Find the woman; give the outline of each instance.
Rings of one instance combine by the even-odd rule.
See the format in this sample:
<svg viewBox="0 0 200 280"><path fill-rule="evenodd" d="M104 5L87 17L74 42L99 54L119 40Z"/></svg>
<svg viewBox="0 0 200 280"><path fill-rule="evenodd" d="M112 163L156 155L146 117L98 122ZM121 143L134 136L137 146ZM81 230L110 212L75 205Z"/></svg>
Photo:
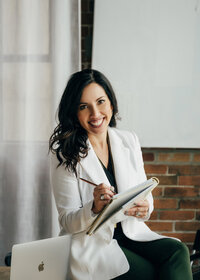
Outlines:
<svg viewBox="0 0 200 280"><path fill-rule="evenodd" d="M50 139L50 150L54 153L52 157L51 174L53 189L60 220L61 234L71 234L71 247L69 269L69 279L89 280L124 279L149 280L153 279L172 280L191 280L192 278L189 262L189 255L186 246L179 241L171 238L166 238L151 231L144 222L148 220L153 209L153 201L151 193L145 201L140 201L137 205L132 207L120 216L116 216L115 220L110 220L92 236L87 235L87 231L96 217L109 202L115 193L145 181L146 177L143 166L141 150L137 136L133 133L116 129L116 119L118 111L117 102L113 89L106 77L98 71L88 69L73 74L69 80L60 102L58 113L59 123ZM83 178L97 184L96 188L79 179Z"/></svg>

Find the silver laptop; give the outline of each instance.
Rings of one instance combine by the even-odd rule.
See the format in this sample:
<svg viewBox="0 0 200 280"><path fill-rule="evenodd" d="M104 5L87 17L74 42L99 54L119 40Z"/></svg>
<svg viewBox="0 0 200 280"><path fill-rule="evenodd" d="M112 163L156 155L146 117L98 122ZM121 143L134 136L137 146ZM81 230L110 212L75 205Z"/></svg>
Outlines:
<svg viewBox="0 0 200 280"><path fill-rule="evenodd" d="M11 272L10 280L66 280L67 278L68 260L70 248L70 236L62 236L46 239L20 244L14 245L12 249Z"/></svg>

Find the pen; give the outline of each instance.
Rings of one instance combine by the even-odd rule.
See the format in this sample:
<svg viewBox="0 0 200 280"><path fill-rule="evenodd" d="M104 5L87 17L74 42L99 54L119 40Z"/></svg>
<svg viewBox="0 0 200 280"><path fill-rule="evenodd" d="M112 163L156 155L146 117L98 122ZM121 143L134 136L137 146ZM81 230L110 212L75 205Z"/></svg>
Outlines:
<svg viewBox="0 0 200 280"><path fill-rule="evenodd" d="M98 185L94 183L82 178L79 179L90 184L94 186L96 186Z"/></svg>
<svg viewBox="0 0 200 280"><path fill-rule="evenodd" d="M94 186L98 186L98 185L85 179L81 178L79 179L90 184ZM115 195L115 191L114 186L113 188L111 185L110 189Z"/></svg>

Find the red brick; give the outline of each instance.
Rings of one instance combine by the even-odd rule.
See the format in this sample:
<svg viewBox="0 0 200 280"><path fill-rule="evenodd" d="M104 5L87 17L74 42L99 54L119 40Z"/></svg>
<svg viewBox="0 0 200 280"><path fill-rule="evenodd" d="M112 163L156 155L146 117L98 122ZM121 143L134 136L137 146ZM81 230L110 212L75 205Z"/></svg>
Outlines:
<svg viewBox="0 0 200 280"><path fill-rule="evenodd" d="M200 211L197 211L196 214L196 220L200 220Z"/></svg>
<svg viewBox="0 0 200 280"><path fill-rule="evenodd" d="M91 13L82 13L82 18L81 19L82 23L81 21L82 25L87 24L92 24L93 22L93 14Z"/></svg>
<svg viewBox="0 0 200 280"><path fill-rule="evenodd" d="M198 222L176 222L175 225L175 230L178 231L197 231L200 227L200 223Z"/></svg>
<svg viewBox="0 0 200 280"><path fill-rule="evenodd" d="M198 196L199 192L199 189L194 187L165 187L164 190L164 196L171 197L194 197Z"/></svg>
<svg viewBox="0 0 200 280"><path fill-rule="evenodd" d="M154 210L151 215L150 218L150 220L157 220L158 218L158 211Z"/></svg>
<svg viewBox="0 0 200 280"><path fill-rule="evenodd" d="M82 54L85 50L85 38L82 38L81 40L82 50Z"/></svg>
<svg viewBox="0 0 200 280"><path fill-rule="evenodd" d="M83 37L85 37L89 35L89 30L88 26L83 26L81 30L82 36Z"/></svg>
<svg viewBox="0 0 200 280"><path fill-rule="evenodd" d="M82 52L82 62L87 62L87 58L88 59L85 52Z"/></svg>
<svg viewBox="0 0 200 280"><path fill-rule="evenodd" d="M172 160L170 161L177 162L189 162L190 160L190 154L188 153L174 153L172 157Z"/></svg>
<svg viewBox="0 0 200 280"><path fill-rule="evenodd" d="M176 185L177 183L177 176L156 176L159 180L159 184L162 185Z"/></svg>
<svg viewBox="0 0 200 280"><path fill-rule="evenodd" d="M199 166L191 165L172 165L174 166L169 166L169 174L186 175L193 175L200 174L200 166L198 165Z"/></svg>
<svg viewBox="0 0 200 280"><path fill-rule="evenodd" d="M200 176L180 176L178 181L179 183L179 185L196 185L200 186Z"/></svg>
<svg viewBox="0 0 200 280"><path fill-rule="evenodd" d="M180 202L180 209L200 209L200 198L199 198L195 200L193 199L194 200L190 199L182 200Z"/></svg>
<svg viewBox="0 0 200 280"><path fill-rule="evenodd" d="M150 227L151 230L156 231L172 231L172 222L162 222L158 221L154 222L155 221L149 221L145 223Z"/></svg>
<svg viewBox="0 0 200 280"><path fill-rule="evenodd" d="M91 63L89 62L84 62L86 63L84 63L82 62L81 66L82 64L82 69L87 69L91 68Z"/></svg>
<svg viewBox="0 0 200 280"><path fill-rule="evenodd" d="M190 154L188 153L161 153L158 155L158 159L159 161L174 162L186 162L190 161Z"/></svg>
<svg viewBox="0 0 200 280"><path fill-rule="evenodd" d="M156 187L152 192L152 193L154 197L157 196L162 196L163 190L163 188L161 187Z"/></svg>
<svg viewBox="0 0 200 280"><path fill-rule="evenodd" d="M86 0L81 0L81 12L84 13L89 11L88 6L88 1Z"/></svg>
<svg viewBox="0 0 200 280"><path fill-rule="evenodd" d="M194 154L194 161L196 162L200 162L200 154L198 153L196 154Z"/></svg>
<svg viewBox="0 0 200 280"><path fill-rule="evenodd" d="M160 216L159 216L161 220L191 220L195 218L195 212L193 211L182 211L178 210L174 211L169 211L170 210L166 211L162 211L160 212Z"/></svg>
<svg viewBox="0 0 200 280"><path fill-rule="evenodd" d="M194 242L195 236L196 233L171 233L165 232L167 233L163 233L161 234L166 236L173 237L180 239L182 242L189 243Z"/></svg>
<svg viewBox="0 0 200 280"><path fill-rule="evenodd" d="M155 197L154 201L154 205L155 209L176 209L177 207L177 200L175 199L156 199Z"/></svg>
<svg viewBox="0 0 200 280"><path fill-rule="evenodd" d="M145 171L148 174L155 174L153 175L160 174L166 174L167 170L167 166L165 165L154 165L146 164L144 165Z"/></svg>
<svg viewBox="0 0 200 280"><path fill-rule="evenodd" d="M154 161L154 154L152 153L143 153L143 160L146 161Z"/></svg>

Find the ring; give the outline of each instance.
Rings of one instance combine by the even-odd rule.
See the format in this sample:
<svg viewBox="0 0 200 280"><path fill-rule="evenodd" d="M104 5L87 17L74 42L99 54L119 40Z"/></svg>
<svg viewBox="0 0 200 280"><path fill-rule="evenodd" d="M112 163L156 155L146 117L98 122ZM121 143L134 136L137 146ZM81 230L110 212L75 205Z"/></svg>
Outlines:
<svg viewBox="0 0 200 280"><path fill-rule="evenodd" d="M138 217L140 217L140 213L141 212L137 211L135 216Z"/></svg>
<svg viewBox="0 0 200 280"><path fill-rule="evenodd" d="M104 194L101 194L100 199L100 200L104 200Z"/></svg>

